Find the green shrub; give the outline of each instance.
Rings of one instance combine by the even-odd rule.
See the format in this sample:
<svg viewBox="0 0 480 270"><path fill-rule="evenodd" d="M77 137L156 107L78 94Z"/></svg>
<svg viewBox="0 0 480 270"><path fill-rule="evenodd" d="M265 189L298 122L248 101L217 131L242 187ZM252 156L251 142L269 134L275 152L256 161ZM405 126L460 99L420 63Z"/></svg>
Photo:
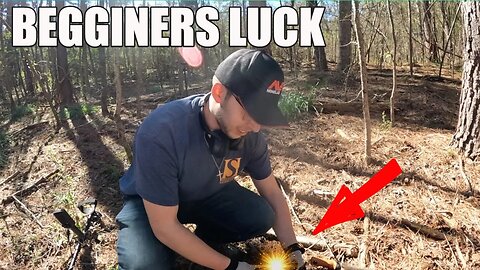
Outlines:
<svg viewBox="0 0 480 270"><path fill-rule="evenodd" d="M33 114L33 113L35 110L35 106L30 104L26 104L28 105L21 105L17 106L13 112L11 117L12 121L16 121L20 119L25 116Z"/></svg>
<svg viewBox="0 0 480 270"><path fill-rule="evenodd" d="M307 112L313 107L314 94L313 93L306 95L301 93L295 92L288 92L283 94L279 102L279 106L283 114L289 119L295 119L299 117L302 113Z"/></svg>
<svg viewBox="0 0 480 270"><path fill-rule="evenodd" d="M388 131L392 126L392 122L388 118L384 110L382 113L382 121L380 125L380 129L383 131Z"/></svg>
<svg viewBox="0 0 480 270"><path fill-rule="evenodd" d="M86 116L84 115L95 113L99 111L99 106L95 106L90 104L81 103L83 104L78 104L66 107L61 111L61 117L64 119L80 119L84 117Z"/></svg>

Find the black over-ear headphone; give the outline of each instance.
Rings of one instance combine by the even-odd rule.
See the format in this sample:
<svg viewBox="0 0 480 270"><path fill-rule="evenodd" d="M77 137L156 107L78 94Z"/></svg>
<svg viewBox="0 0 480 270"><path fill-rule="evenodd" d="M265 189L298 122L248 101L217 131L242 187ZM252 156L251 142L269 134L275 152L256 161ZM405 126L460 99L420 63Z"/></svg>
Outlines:
<svg viewBox="0 0 480 270"><path fill-rule="evenodd" d="M204 131L205 131L204 136L209 148L211 154L219 158L224 158L227 154L229 150L240 150L243 146L243 137L236 139L230 139L222 130L218 130L210 131L206 122L203 110L204 106L204 102L201 106L199 116L201 125ZM209 95L207 95L204 100L205 102Z"/></svg>

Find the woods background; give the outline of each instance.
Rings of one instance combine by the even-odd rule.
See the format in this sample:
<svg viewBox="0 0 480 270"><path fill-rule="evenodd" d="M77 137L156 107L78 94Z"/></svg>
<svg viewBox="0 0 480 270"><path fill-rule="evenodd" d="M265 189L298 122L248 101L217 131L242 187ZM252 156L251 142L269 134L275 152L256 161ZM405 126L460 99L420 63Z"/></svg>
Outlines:
<svg viewBox="0 0 480 270"><path fill-rule="evenodd" d="M272 140L272 157L280 176L289 186L288 193L301 220L296 226L306 222L314 226L332 198L326 197L319 203L310 193L318 188L292 180L291 175L308 166L319 166L327 170L314 178L296 176L336 192L338 188L322 182L318 178L342 181L370 176L390 158L398 156L405 174L399 183L405 191L397 191L389 206L375 208L385 216L367 214L371 226L360 221L351 226L362 228L362 234L349 227L338 228L336 239L352 237L364 255L352 256L366 267L374 263L379 269L473 269L480 267L478 219L478 158L480 150L480 2L407 1L134 1L10 1L0 0L0 164L1 172L0 189L3 206L0 215L3 220L1 246L6 252L0 256L0 269L57 268L66 264L74 238L64 235L64 231L51 217L52 209L62 207L75 211L75 204L79 199L91 196L98 198L104 224L97 227L78 264L79 269L116 269L115 249L116 231L114 218L121 204L117 181L132 159L131 145L135 130L148 113L162 103L191 94L208 92L212 76L218 63L236 49L228 46L228 6L271 6L325 6L325 12L321 25L326 47L297 47L281 48L272 43L263 49L280 62L287 76L281 108L294 124L290 131L265 131L273 137L280 136L284 141ZM91 48L87 46L77 48L53 47L11 47L12 6L55 6L59 8L73 4L84 11L91 6L186 6L195 9L204 5L216 6L222 18L216 23L221 33L220 44L212 48L201 48L205 62L198 69L185 64L176 48ZM440 244L388 214L398 201L409 196L427 196L431 190L439 201L416 212L405 208L400 216L429 226L443 235ZM372 245L383 241L374 232L395 243L399 235L385 233L385 225L411 241L400 247ZM416 181L435 188L418 195ZM418 255L409 261L401 259L411 252ZM449 229L443 230L447 221L456 219L457 225L447 224ZM415 249L413 244L424 240L423 248ZM456 216L459 204L463 205L462 216ZM83 216L77 213L74 218L80 225ZM305 209L315 209L315 215ZM452 213L445 216L437 211Z"/></svg>

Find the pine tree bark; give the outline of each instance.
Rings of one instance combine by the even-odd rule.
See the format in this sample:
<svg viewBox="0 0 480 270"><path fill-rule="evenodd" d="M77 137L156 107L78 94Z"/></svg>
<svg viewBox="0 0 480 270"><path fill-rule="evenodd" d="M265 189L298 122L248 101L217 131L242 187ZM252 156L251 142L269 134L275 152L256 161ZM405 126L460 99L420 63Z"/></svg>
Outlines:
<svg viewBox="0 0 480 270"><path fill-rule="evenodd" d="M68 65L67 52L65 47L59 44L57 48L56 53L57 65L56 63L57 71L57 88L59 97L60 105L63 106L69 105L74 103L73 92L73 88L70 79Z"/></svg>
<svg viewBox="0 0 480 270"><path fill-rule="evenodd" d="M56 51L56 58L57 80L57 89L59 97L60 105L62 106L66 106L70 105L74 103L73 92L73 88L70 77L68 63L67 51L65 47L59 42ZM63 0L57 0L56 3L57 9L60 10L64 7L65 1Z"/></svg>
<svg viewBox="0 0 480 270"><path fill-rule="evenodd" d="M351 48L350 44L351 40L351 34L352 24L351 20L352 8L352 2L339 0L339 45L339 51L338 53L339 57L339 61L337 64L337 71L345 72L348 67L350 66L351 62Z"/></svg>
<svg viewBox="0 0 480 270"><path fill-rule="evenodd" d="M459 116L455 134L454 134L452 143L454 147L458 148L465 156L475 160L480 154L480 60L480 2L472 2L462 2L463 19L465 40L464 49L464 60L462 80L462 88L460 102Z"/></svg>
<svg viewBox="0 0 480 270"><path fill-rule="evenodd" d="M317 70L322 71L328 71L328 64L326 56L325 47L314 47L315 61Z"/></svg>

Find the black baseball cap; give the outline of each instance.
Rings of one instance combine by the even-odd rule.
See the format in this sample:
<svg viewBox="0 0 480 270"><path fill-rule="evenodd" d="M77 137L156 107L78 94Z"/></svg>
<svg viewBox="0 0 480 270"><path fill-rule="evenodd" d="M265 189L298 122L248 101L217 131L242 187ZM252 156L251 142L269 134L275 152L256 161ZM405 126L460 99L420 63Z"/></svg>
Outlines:
<svg viewBox="0 0 480 270"><path fill-rule="evenodd" d="M251 117L258 123L265 126L288 126L288 122L279 109L278 104L284 84L284 74L280 66L271 56L260 50L246 49L240 49L230 55L220 63L215 72L216 78L237 97L239 98L242 104Z"/></svg>

